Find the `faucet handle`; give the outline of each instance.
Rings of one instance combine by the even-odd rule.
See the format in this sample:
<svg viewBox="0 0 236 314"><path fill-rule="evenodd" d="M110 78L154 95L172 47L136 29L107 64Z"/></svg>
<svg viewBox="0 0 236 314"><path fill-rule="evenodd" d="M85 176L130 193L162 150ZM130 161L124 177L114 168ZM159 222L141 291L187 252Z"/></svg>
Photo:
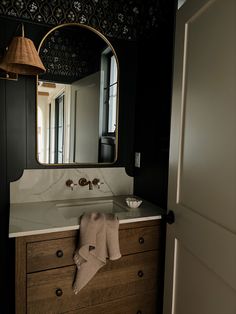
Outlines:
<svg viewBox="0 0 236 314"><path fill-rule="evenodd" d="M88 182L86 178L80 178L78 182L79 185L81 186L85 186L89 183Z"/></svg>
<svg viewBox="0 0 236 314"><path fill-rule="evenodd" d="M98 187L99 190L101 185L102 184L104 183L99 180L101 179L95 178L94 178L92 182L93 185Z"/></svg>
<svg viewBox="0 0 236 314"><path fill-rule="evenodd" d="M65 184L66 184L66 186L71 188L72 192L74 187L76 185L78 185L72 181L74 180L68 179Z"/></svg>

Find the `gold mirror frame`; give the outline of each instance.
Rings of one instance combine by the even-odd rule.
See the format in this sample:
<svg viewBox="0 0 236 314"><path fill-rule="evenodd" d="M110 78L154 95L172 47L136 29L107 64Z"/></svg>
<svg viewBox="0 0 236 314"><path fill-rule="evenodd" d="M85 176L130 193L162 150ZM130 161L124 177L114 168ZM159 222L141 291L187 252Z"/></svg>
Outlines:
<svg viewBox="0 0 236 314"><path fill-rule="evenodd" d="M37 74L36 79L36 117L35 115L36 121L36 131L35 129L36 135L36 159L39 164L53 167L58 166L62 167L75 166L73 167L80 166L98 166L96 165L103 166L112 165L116 163L118 158L118 148L119 118L119 88L120 70L118 58L114 48L108 39L101 33L97 30L90 26L84 24L78 23L64 23L66 24L61 24L53 28L48 32L46 34L42 39L37 50L40 55L40 50L44 42L49 35L56 30L64 27L73 26L77 26L91 31L97 35L106 42L106 43L110 48L115 57L117 65L117 87L116 110L116 123L115 146L115 157L113 162L83 163L55 163L51 164L47 163L41 163L38 158L38 138L37 134L38 124L38 84L39 78Z"/></svg>

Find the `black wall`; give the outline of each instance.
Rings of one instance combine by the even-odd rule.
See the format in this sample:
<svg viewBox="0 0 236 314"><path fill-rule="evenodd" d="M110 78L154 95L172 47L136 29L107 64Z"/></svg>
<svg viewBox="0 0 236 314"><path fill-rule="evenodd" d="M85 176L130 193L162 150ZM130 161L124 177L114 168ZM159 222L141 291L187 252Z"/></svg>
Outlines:
<svg viewBox="0 0 236 314"><path fill-rule="evenodd" d="M157 32L150 37L139 41L138 48L138 66L137 89L137 96L135 110L135 152L141 152L141 167L134 170L134 194L150 201L167 210L168 177L169 157L170 124L171 108L172 81L174 34L176 5L175 1L171 1L165 0L169 2L169 12L167 21L161 25ZM161 277L159 278L161 291L163 296L164 282L165 254L165 238L163 238L163 248L160 252L160 261ZM163 304L163 300L159 300L158 309L158 313L162 313ZM165 235L165 223L163 220L163 235Z"/></svg>
<svg viewBox="0 0 236 314"><path fill-rule="evenodd" d="M135 110L135 151L141 153L141 168L135 168L134 193L156 204L165 209L167 208L168 172L169 150L170 126L171 103L172 85L172 77L173 55L175 16L176 5L175 1L166 1L169 2L169 13L165 22L160 27L157 32L150 37L139 41L138 48L138 68L137 91L137 98Z"/></svg>

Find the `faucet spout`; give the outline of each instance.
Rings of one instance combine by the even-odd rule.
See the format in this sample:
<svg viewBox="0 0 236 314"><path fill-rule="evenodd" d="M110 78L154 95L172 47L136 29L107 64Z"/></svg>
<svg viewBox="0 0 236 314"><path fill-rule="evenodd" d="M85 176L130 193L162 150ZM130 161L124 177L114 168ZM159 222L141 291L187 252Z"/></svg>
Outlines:
<svg viewBox="0 0 236 314"><path fill-rule="evenodd" d="M89 190L93 190L93 186L91 181L86 179L87 178L80 178L78 183L79 183L80 186L84 186L88 185L89 186Z"/></svg>
<svg viewBox="0 0 236 314"><path fill-rule="evenodd" d="M89 190L93 190L93 186L91 181L89 179L88 184L89 186Z"/></svg>

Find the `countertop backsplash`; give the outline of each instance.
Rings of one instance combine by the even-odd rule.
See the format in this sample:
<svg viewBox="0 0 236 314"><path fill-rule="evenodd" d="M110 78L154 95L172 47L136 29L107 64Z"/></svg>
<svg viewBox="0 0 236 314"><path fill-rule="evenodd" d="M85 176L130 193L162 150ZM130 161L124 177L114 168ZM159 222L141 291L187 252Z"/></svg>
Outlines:
<svg viewBox="0 0 236 314"><path fill-rule="evenodd" d="M46 201L60 200L84 198L123 195L128 195L133 194L133 177L128 176L126 173L125 168L120 167L116 168L95 168L51 169L43 169L25 170L21 178L17 181L10 183L10 197L11 203L37 202ZM95 178L99 179L101 183L100 188L94 185L92 190L89 190L89 185L81 186L77 183L81 177L91 181ZM65 184L68 179L72 180L76 184L72 189Z"/></svg>

